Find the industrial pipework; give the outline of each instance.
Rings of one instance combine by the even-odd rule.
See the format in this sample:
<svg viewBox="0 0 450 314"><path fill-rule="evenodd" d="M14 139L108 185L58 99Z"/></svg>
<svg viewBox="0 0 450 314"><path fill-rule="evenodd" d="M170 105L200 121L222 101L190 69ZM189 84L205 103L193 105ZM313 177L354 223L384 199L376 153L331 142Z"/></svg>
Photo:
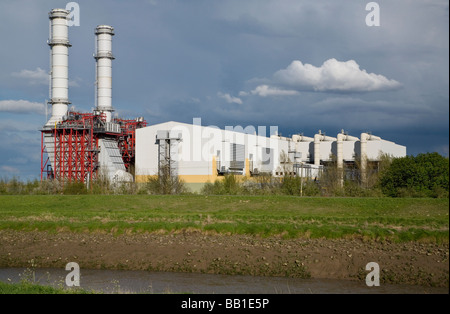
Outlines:
<svg viewBox="0 0 450 314"><path fill-rule="evenodd" d="M360 151L361 149L360 159L361 157L361 180L364 185L367 184L367 160L368 162L367 153L367 145L368 141L381 141L381 138L367 133L362 133L360 138L361 142Z"/></svg>
<svg viewBox="0 0 450 314"><path fill-rule="evenodd" d="M68 58L69 54L68 49L71 45L68 36L68 23L67 19L70 12L63 9L53 9L49 14L50 24L50 34L48 44L51 48L50 69L50 102L52 105L52 115L46 125L47 126L52 126L57 122L61 121L63 116L67 115L68 106L70 103L68 96Z"/></svg>
<svg viewBox="0 0 450 314"><path fill-rule="evenodd" d="M350 136L346 134L345 133L343 129L342 132L337 135L337 164L339 179L339 183L342 188L344 182L343 177L343 167L344 163L343 152L343 142L346 141L356 141L360 140L356 137Z"/></svg>
<svg viewBox="0 0 450 314"><path fill-rule="evenodd" d="M337 167L341 169L343 168L344 159L343 156L343 142L346 141L359 141L359 138L347 135L347 133L346 135L343 129L342 132L337 135Z"/></svg>
<svg viewBox="0 0 450 314"><path fill-rule="evenodd" d="M321 157L320 150L320 145L322 141L336 141L336 138L327 136L324 135L320 129L319 132L319 133L314 136L314 165L319 166L320 166Z"/></svg>
<svg viewBox="0 0 450 314"><path fill-rule="evenodd" d="M313 142L314 140L314 138L305 136L302 134L297 134L292 136L292 140L295 142Z"/></svg>
<svg viewBox="0 0 450 314"><path fill-rule="evenodd" d="M96 60L96 110L106 116L106 122L111 122L112 114L114 110L112 106L112 60L115 59L112 53L112 36L114 36L114 28L107 25L99 25L96 29L96 52L94 56Z"/></svg>

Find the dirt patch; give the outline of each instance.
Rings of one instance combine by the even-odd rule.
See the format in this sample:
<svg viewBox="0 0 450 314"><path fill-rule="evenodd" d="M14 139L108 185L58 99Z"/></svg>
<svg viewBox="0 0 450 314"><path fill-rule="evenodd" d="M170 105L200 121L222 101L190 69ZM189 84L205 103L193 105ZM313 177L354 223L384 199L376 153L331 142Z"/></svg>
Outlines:
<svg viewBox="0 0 450 314"><path fill-rule="evenodd" d="M381 283L407 284L444 287L449 287L449 244L411 243L384 243L354 239L327 240L323 239L299 239L261 238L253 236L205 234L198 232L188 232L173 234L127 234L116 236L106 234L61 232L57 234L42 232L24 232L4 230L0 232L0 267L29 267L31 259L40 267L53 267L62 268L69 262L78 262L81 268L90 269L115 269L236 274L264 276L286 276L291 277L365 280L367 273L364 266L370 262L377 262L381 267Z"/></svg>

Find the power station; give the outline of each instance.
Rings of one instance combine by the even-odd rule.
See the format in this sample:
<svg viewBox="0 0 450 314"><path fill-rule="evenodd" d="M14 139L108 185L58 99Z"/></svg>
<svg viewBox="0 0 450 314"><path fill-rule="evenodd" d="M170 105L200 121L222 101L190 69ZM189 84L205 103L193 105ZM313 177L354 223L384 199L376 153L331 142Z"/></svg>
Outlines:
<svg viewBox="0 0 450 314"><path fill-rule="evenodd" d="M68 85L68 60L70 44L68 34L68 20L69 11L62 9L54 9L49 13L50 23L50 38L48 42L51 49L50 66L50 103L52 107L52 115L42 130L41 145L41 179L45 176L57 180L80 181L88 182L97 179L100 173L112 182L133 182L133 176L135 160L135 133L136 129L147 126L146 121L142 117L131 120L112 118L113 109L112 102L112 62L114 58L112 51L112 38L114 34L113 26L99 25L94 32L97 37L96 44L96 51L94 57L96 61L96 89L95 110L91 113L72 112L68 110L69 100ZM46 152L47 158L43 157Z"/></svg>
<svg viewBox="0 0 450 314"><path fill-rule="evenodd" d="M146 182L149 177L160 175L162 169L169 169L169 175L180 177L192 191L197 191L207 182L212 182L229 173L249 177L267 174L277 177L288 175L315 179L319 177L324 166L334 164L341 173L340 182L344 180L344 166L354 167L356 163L361 171L361 182L367 180L368 163L376 164L384 154L397 158L406 156L406 147L390 142L368 133L362 133L359 138L342 131L335 138L320 131L312 138L301 134L286 138L273 133L268 136L240 128L222 129L202 126L194 120L193 124L170 122L149 126L142 116L131 120L113 118L112 91L112 40L115 28L107 25L100 25L95 29L96 41L95 56L96 70L95 110L91 113L73 112L69 110L69 70L68 61L70 44L68 33L68 10L54 9L49 13L50 23L50 36L48 42L51 51L50 66L50 103L52 107L52 115L41 131L41 181L45 177L57 180L89 182L103 176L111 182Z"/></svg>

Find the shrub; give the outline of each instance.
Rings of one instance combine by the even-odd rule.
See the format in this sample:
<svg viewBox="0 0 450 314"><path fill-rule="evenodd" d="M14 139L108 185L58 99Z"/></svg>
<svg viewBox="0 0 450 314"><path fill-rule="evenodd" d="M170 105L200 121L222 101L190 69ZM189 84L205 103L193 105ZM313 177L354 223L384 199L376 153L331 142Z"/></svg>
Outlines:
<svg viewBox="0 0 450 314"><path fill-rule="evenodd" d="M64 184L63 190L63 194L68 195L79 195L88 194L88 191L84 182L77 181L75 182L69 182Z"/></svg>
<svg viewBox="0 0 450 314"><path fill-rule="evenodd" d="M8 184L6 180L2 179L0 179L0 195L4 195L7 194L7 188Z"/></svg>
<svg viewBox="0 0 450 314"><path fill-rule="evenodd" d="M148 193L153 194L161 194L165 195L172 194L181 194L187 192L184 182L177 176L172 176L167 173L163 172L162 174L158 176L150 177L147 182L146 186ZM141 189L139 193L144 193Z"/></svg>
<svg viewBox="0 0 450 314"><path fill-rule="evenodd" d="M388 196L397 197L441 197L448 194L449 188L449 159L442 156L437 153L429 153L425 154L420 154L415 157L410 156L394 159L388 169L383 172L380 179L380 186L383 193Z"/></svg>
<svg viewBox="0 0 450 314"><path fill-rule="evenodd" d="M225 176L222 182L223 188L224 193L228 195L234 195L241 194L240 192L242 191L241 184L240 180L234 174L230 174Z"/></svg>
<svg viewBox="0 0 450 314"><path fill-rule="evenodd" d="M316 181L310 180L308 180L303 183L302 191L302 195L305 196L320 196L321 194L321 190L319 185Z"/></svg>
<svg viewBox="0 0 450 314"><path fill-rule="evenodd" d="M281 187L283 194L288 195L300 195L301 185L301 179L300 177L296 177L284 176L282 180Z"/></svg>
<svg viewBox="0 0 450 314"><path fill-rule="evenodd" d="M281 194L281 182L279 178L274 178L271 174L267 173L262 173L256 176L255 176L248 180L244 180L241 185L242 191L241 193L248 195L276 195Z"/></svg>
<svg viewBox="0 0 450 314"><path fill-rule="evenodd" d="M380 189L376 187L370 188L365 188L361 186L358 182L348 180L344 182L344 186L343 191L344 195L342 196L351 197L379 197L383 196L383 195Z"/></svg>
<svg viewBox="0 0 450 314"><path fill-rule="evenodd" d="M226 174L222 180L217 180L213 183L206 183L202 189L201 193L208 195L231 195L244 194L245 191L249 191L249 189L245 189L242 184L238 177L233 174Z"/></svg>
<svg viewBox="0 0 450 314"><path fill-rule="evenodd" d="M45 180L41 182L39 182L39 187L35 189L35 190L34 194L41 195L47 195L58 194L62 193L62 186L58 181L54 180Z"/></svg>

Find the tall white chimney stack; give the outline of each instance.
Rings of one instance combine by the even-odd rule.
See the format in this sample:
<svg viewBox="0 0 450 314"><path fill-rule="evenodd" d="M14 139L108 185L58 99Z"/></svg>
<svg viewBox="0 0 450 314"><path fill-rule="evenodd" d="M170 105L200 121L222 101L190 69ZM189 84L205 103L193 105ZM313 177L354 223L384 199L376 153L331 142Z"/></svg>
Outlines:
<svg viewBox="0 0 450 314"><path fill-rule="evenodd" d="M99 25L96 29L97 43L96 41L97 50L94 56L96 60L96 110L102 113L106 114L106 121L111 122L112 113L114 110L112 106L112 61L114 57L112 53L112 36L114 36L114 28L107 25Z"/></svg>
<svg viewBox="0 0 450 314"><path fill-rule="evenodd" d="M50 85L51 95L50 95L52 107L52 115L50 119L47 123L47 126L53 126L56 122L61 121L63 116L66 115L70 102L68 96L68 58L69 54L68 49L72 45L69 43L68 30L68 21L67 19L70 12L64 9L53 9L49 14L50 24L51 22L50 33L48 44L51 48L51 55L50 74L51 78Z"/></svg>

